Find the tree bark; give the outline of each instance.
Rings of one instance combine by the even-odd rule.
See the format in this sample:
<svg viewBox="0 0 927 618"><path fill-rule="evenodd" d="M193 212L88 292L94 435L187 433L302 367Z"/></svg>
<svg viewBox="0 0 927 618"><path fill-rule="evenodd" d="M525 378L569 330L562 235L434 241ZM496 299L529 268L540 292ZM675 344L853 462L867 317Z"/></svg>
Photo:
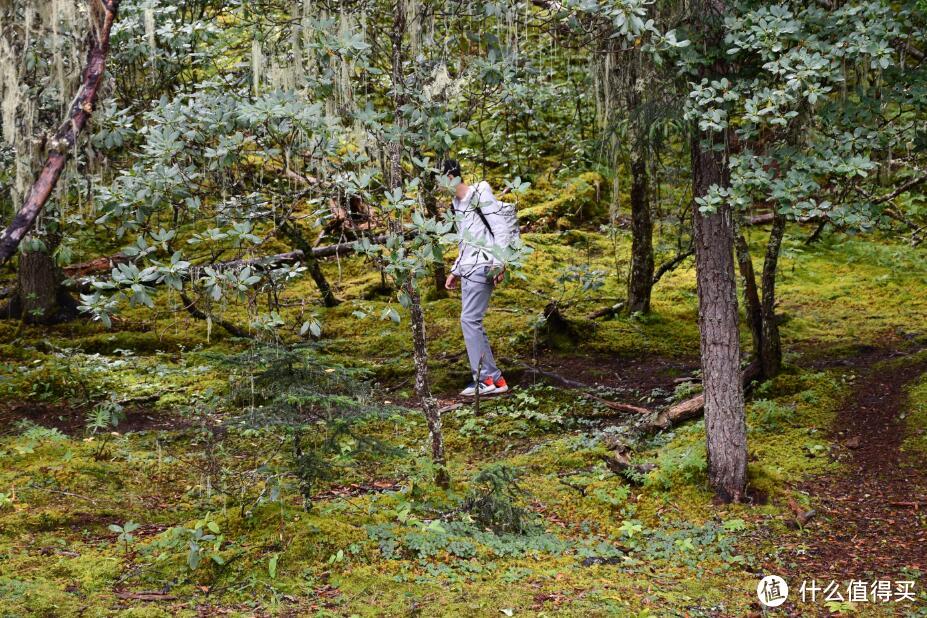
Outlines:
<svg viewBox="0 0 927 618"><path fill-rule="evenodd" d="M432 175L428 174L423 184L424 205L427 214L431 217L437 218L440 214L435 193L436 189L436 183ZM443 260L435 263L433 268L434 284L433 298L438 299L447 297L448 293L445 287L446 275L445 265Z"/></svg>
<svg viewBox="0 0 927 618"><path fill-rule="evenodd" d="M764 264L760 286L758 287L747 242L742 234L737 234L736 247L739 266L744 285L745 312L752 337L754 359L758 362L761 379L770 379L776 376L781 369L782 360L781 341L775 309L776 300L775 291L775 282L780 251L786 220L783 215L775 214L772 220L773 225L767 243Z"/></svg>
<svg viewBox="0 0 927 618"><path fill-rule="evenodd" d="M420 399L430 436L432 460L437 467L435 481L440 487L445 488L449 487L450 481L445 459L441 414L436 401L432 394L429 374L427 344L424 319L420 297L414 284L411 280L403 287L410 300L410 317L413 339L413 354L415 369L415 390Z"/></svg>
<svg viewBox="0 0 927 618"><path fill-rule="evenodd" d="M775 286L778 262L786 221L786 216L776 213L767 244L762 277L762 301L761 305L762 343L759 358L764 379L768 379L777 375L781 369L782 359L781 340L775 308L776 301Z"/></svg>
<svg viewBox="0 0 927 618"><path fill-rule="evenodd" d="M647 138L643 120L639 117L640 113L640 97L637 87L637 66L640 61L640 54L635 54L628 64L628 84L626 88L626 104L630 122L631 143L630 162L631 184L630 198L631 210L632 252L627 294L627 308L630 313L649 313L654 274L653 231L649 193L649 179L647 167Z"/></svg>
<svg viewBox="0 0 927 618"><path fill-rule="evenodd" d="M636 145L631 155L631 174L632 178L630 198L631 204L632 253L628 289L628 309L630 313L649 313L654 271L654 259L652 239L653 230L649 198L649 184L645 158Z"/></svg>
<svg viewBox="0 0 927 618"><path fill-rule="evenodd" d="M81 88L71 108L68 119L63 123L49 142L49 153L38 177L32 186L23 205L17 213L8 227L0 233L0 265L6 263L15 253L25 235L31 230L53 191L67 162L74 150L77 138L87 123L96 103L98 91L103 78L109 48L110 36L120 0L97 0L103 12L103 19L98 30L93 27L90 37L92 42L88 50L86 64L83 71Z"/></svg>
<svg viewBox="0 0 927 618"><path fill-rule="evenodd" d="M743 285L743 291L747 323L750 329L752 338L752 349L757 360L762 353L763 345L762 307L751 257L746 239L742 233L738 233L736 237L736 250L739 268Z"/></svg>
<svg viewBox="0 0 927 618"><path fill-rule="evenodd" d="M63 284L62 272L55 262L52 254L57 243L56 239L52 237L53 246L45 250L23 252L20 257L15 290L9 301L0 312L5 318L18 319L30 324L54 324L74 319L79 313L77 304Z"/></svg>
<svg viewBox="0 0 927 618"><path fill-rule="evenodd" d="M744 398L739 367L740 357L736 287L734 264L732 206L726 202L721 203L713 213L702 213L693 199L694 236L699 313L700 343L705 403L705 419L709 482L719 498L725 501L741 501L745 492L747 455ZM728 186L729 176L723 154L702 143L703 136L694 128L691 151L694 197L704 196L712 185Z"/></svg>

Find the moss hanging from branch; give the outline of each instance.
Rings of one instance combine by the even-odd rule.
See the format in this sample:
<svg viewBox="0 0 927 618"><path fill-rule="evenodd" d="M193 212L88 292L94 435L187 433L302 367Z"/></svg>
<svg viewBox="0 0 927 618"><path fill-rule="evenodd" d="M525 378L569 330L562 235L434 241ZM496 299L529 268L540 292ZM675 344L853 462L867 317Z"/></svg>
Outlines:
<svg viewBox="0 0 927 618"><path fill-rule="evenodd" d="M83 73L81 90L72 105L69 117L61 126L48 144L49 153L38 178L32 186L24 204L11 223L0 235L0 264L5 263L14 255L21 241L33 227L37 218L44 208L62 173L73 151L80 133L87 123L96 103L98 90L102 82L109 45L110 35L120 0L97 0L91 13L101 13L102 23L94 29L98 36L93 37L87 55L87 61Z"/></svg>

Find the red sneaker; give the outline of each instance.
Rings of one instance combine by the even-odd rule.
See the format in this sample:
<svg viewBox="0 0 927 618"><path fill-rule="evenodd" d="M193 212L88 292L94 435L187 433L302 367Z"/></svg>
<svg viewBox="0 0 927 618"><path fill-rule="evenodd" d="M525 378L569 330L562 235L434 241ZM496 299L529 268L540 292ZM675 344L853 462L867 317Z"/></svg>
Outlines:
<svg viewBox="0 0 927 618"><path fill-rule="evenodd" d="M495 389L492 393L503 393L508 391L509 389L505 380L503 376L498 377L493 383Z"/></svg>

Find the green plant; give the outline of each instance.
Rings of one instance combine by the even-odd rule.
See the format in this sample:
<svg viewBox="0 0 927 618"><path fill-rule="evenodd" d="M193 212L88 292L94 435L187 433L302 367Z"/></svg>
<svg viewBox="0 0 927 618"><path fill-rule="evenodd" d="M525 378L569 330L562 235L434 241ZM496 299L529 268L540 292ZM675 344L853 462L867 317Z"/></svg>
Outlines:
<svg viewBox="0 0 927 618"><path fill-rule="evenodd" d="M131 533L141 527L136 523L132 521L128 521L121 525L115 524L109 524L108 529L118 535L117 542L121 542L124 543L124 550L127 555L128 549L129 543L134 542L135 538Z"/></svg>
<svg viewBox="0 0 927 618"><path fill-rule="evenodd" d="M111 435L108 430L116 428L125 418L123 406L114 399L99 404L91 410L87 417L86 424L87 431L92 435L102 432L102 438L93 454L94 458L100 459L105 452Z"/></svg>
<svg viewBox="0 0 927 618"><path fill-rule="evenodd" d="M117 427L125 418L123 406L114 399L110 399L95 406L88 415L86 421L86 428L89 434L93 435L101 431L113 429Z"/></svg>
<svg viewBox="0 0 927 618"><path fill-rule="evenodd" d="M524 497L525 492L517 483L517 470L505 464L493 464L478 472L472 480L470 492L464 502L463 508L479 523L497 532L512 532L522 534L529 532L535 528L526 510L518 504Z"/></svg>
<svg viewBox="0 0 927 618"><path fill-rule="evenodd" d="M170 528L164 532L146 548L146 552L157 552L157 559L161 560L174 552L183 551L187 568L192 571L198 570L204 558L219 566L225 565L226 561L221 552L225 543L225 537L221 532L219 524L208 516L207 518L195 521L192 527L178 526Z"/></svg>
<svg viewBox="0 0 927 618"><path fill-rule="evenodd" d="M768 430L772 430L779 429L783 424L791 419L795 413L795 407L781 404L773 400L761 399L751 403L751 410L757 417L756 427Z"/></svg>

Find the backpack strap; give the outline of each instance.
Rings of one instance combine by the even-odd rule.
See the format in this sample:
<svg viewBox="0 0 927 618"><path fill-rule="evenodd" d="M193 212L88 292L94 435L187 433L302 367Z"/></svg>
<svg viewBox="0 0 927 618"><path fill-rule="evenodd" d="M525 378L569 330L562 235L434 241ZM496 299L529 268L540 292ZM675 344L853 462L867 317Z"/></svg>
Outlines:
<svg viewBox="0 0 927 618"><path fill-rule="evenodd" d="M473 208L487 229L494 241L495 240L495 236L492 228L482 211L478 203L477 206ZM473 201L476 196L478 192L474 191L474 194L471 199L468 206L473 207Z"/></svg>
<svg viewBox="0 0 927 618"><path fill-rule="evenodd" d="M495 240L495 236L493 230L485 216L477 205L476 212L484 224L493 239Z"/></svg>

